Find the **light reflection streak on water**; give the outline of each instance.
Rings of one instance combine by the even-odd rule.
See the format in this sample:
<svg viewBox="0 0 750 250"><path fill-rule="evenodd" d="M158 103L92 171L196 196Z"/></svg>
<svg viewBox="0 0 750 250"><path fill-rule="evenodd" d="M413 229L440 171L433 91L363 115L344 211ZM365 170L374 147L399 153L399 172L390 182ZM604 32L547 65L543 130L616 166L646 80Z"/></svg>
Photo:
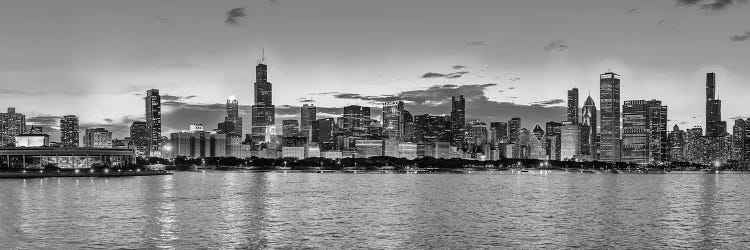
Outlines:
<svg viewBox="0 0 750 250"><path fill-rule="evenodd" d="M173 242L178 239L177 232L175 227L176 217L174 198L174 176L165 176L161 181L161 187L158 207L159 207L157 220L159 225L159 239L157 247L164 249L173 249L174 247Z"/></svg>

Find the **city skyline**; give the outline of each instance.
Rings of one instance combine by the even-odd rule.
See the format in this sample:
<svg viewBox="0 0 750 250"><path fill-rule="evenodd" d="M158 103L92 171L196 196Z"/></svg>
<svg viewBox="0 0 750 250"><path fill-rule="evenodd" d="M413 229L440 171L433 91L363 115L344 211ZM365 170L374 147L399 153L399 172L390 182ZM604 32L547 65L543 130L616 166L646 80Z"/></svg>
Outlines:
<svg viewBox="0 0 750 250"><path fill-rule="evenodd" d="M27 115L27 122L52 127L64 115L78 115L81 128L106 127L118 138L126 136L131 121L144 119L141 109L144 89L161 89L163 98L163 133L178 131L193 123L203 123L210 129L225 118L224 100L229 96L237 96L244 123L251 120L249 106L255 102L251 89L254 62L263 46L270 67L269 78L274 84L278 128L283 119L299 119L299 106L314 98L320 117L341 116L341 108L349 104L376 107L373 102L402 98L411 114L450 114L450 96L466 96L466 116L487 122L506 121L513 117L523 117L525 129L550 121L562 121L565 116L565 89L578 88L582 98L589 94L599 103L597 75L610 70L622 76L622 100L658 99L670 107L670 127L677 124L682 128L704 126L703 103L696 101L703 91L706 72L717 72L717 93L722 102L724 120L746 115L741 107L748 105L742 95L750 90L741 71L747 67L748 41L740 41L746 28L741 23L749 5L738 3L711 9L687 2L633 3L618 2L565 4L531 1L527 3L439 3L434 7L417 9L410 5L389 5L382 9L405 27L395 27L380 16L365 13L368 7L384 7L377 3L339 3L332 1L305 3L286 1L270 5L265 2L220 2L215 4L168 8L159 4L97 3L71 0L69 8L60 8L59 13L29 13L36 21L14 26L0 25L0 31L31 38L31 42L11 36L0 53L6 55L0 76L3 86L0 107L13 107ZM345 35L324 29L317 33L306 32L309 42L288 39L283 33L302 30L281 20L307 18L310 24L334 23L337 30L347 30L363 23L339 24L336 14L327 19L310 16L305 7L325 12L334 11L362 14L368 28L401 35L401 39L384 40L371 36L363 36L375 41L366 42L349 34ZM537 21L546 25L507 26L507 18L524 18L511 13L542 6L550 18ZM10 24L21 13L27 13L37 2L6 2L0 10L3 23ZM223 20L226 10L244 6L250 15L239 20L237 25L227 25ZM417 48L426 38L448 30L458 33L442 39L430 39L427 48ZM149 27L131 38L109 32L113 27L128 35L144 25ZM617 21L599 29L595 23L605 17ZM210 38L207 42L187 32L195 29ZM463 11L484 13L464 20L449 17L467 18ZM408 28L422 28L426 32L410 36ZM124 15L145 17L141 21L123 20ZM22 50L13 49L21 40L30 44ZM446 14L447 20L432 20L431 15ZM551 20L563 15L570 19L558 24ZM469 31L460 29L461 25L479 25ZM102 19L95 13L108 13L110 18ZM481 24L482 17L497 27ZM45 130L57 139L60 132ZM61 45L66 48L64 53L53 49ZM583 18L568 14L586 12ZM111 13L115 6L123 14ZM83 39L88 35L105 39ZM491 9L497 13L487 13L480 9ZM29 29L43 32L28 34Z"/></svg>

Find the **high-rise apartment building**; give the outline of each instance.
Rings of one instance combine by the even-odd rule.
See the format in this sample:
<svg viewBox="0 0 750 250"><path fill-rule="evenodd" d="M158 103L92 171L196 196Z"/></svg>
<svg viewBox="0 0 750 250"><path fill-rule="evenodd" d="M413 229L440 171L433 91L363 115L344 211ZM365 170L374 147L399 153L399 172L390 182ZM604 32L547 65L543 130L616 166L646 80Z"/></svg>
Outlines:
<svg viewBox="0 0 750 250"><path fill-rule="evenodd" d="M77 116L73 115L67 115L60 118L61 147L79 147L79 120Z"/></svg>
<svg viewBox="0 0 750 250"><path fill-rule="evenodd" d="M148 144L146 150L146 155L156 157L160 156L161 149L160 145L161 139L161 100L160 95L158 89L151 89L147 91L145 100L146 110L146 120L149 137Z"/></svg>
<svg viewBox="0 0 750 250"><path fill-rule="evenodd" d="M25 115L15 112L15 107L10 107L7 109L7 113L0 113L0 146L4 146L15 143L15 136L26 132L26 128Z"/></svg>

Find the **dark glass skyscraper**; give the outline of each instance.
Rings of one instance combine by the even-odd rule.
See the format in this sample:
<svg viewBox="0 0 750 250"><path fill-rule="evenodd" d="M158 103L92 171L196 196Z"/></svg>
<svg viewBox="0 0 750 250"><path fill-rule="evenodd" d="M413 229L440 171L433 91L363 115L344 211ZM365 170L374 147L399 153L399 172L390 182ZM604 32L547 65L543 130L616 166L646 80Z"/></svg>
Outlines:
<svg viewBox="0 0 750 250"><path fill-rule="evenodd" d="M721 101L716 98L716 90L715 73L707 73L706 80L706 136L723 136L724 132L726 132L726 127L722 128L721 113Z"/></svg>
<svg viewBox="0 0 750 250"><path fill-rule="evenodd" d="M507 140L508 134L508 124L505 122L491 122L490 125L490 139L492 143L504 142Z"/></svg>
<svg viewBox="0 0 750 250"><path fill-rule="evenodd" d="M459 146L464 144L465 130L466 123L465 116L465 100L462 94L458 97L454 96L451 98L452 108L451 115L452 123L452 127L451 131L453 139L453 145Z"/></svg>
<svg viewBox="0 0 750 250"><path fill-rule="evenodd" d="M161 105L159 91L158 89L152 89L147 91L145 100L146 108L146 120L149 137L148 144L146 150L146 156L160 156L161 150L160 151L161 129Z"/></svg>
<svg viewBox="0 0 750 250"><path fill-rule="evenodd" d="M300 132L303 137L306 137L308 142L313 141L313 133L312 135L313 130L312 126L314 121L316 121L316 107L311 104L304 104L300 109Z"/></svg>
<svg viewBox="0 0 750 250"><path fill-rule="evenodd" d="M73 115L67 115L60 119L60 123L61 141L62 147L79 147L79 120L77 116Z"/></svg>
<svg viewBox="0 0 750 250"><path fill-rule="evenodd" d="M370 108L357 105L351 105L343 107L343 129L350 129L364 127L369 126L371 117L370 112Z"/></svg>
<svg viewBox="0 0 750 250"><path fill-rule="evenodd" d="M515 117L508 121L508 132L509 142L512 143L520 143L520 136L521 122L521 118L517 117Z"/></svg>
<svg viewBox="0 0 750 250"><path fill-rule="evenodd" d="M270 139L268 134L273 126L275 125L275 107L272 101L272 84L267 81L267 66L265 63L265 58L263 54L256 68L256 81L254 84L254 92L255 102L252 108L251 138L253 142L258 143L264 142Z"/></svg>
<svg viewBox="0 0 750 250"><path fill-rule="evenodd" d="M579 123L579 93L577 87L567 91L568 96L567 103L567 121L571 122L571 123L575 124Z"/></svg>
<svg viewBox="0 0 750 250"><path fill-rule="evenodd" d="M599 152L600 152L600 160L608 162L616 162L620 160L620 142L621 128L620 83L620 75L611 72L607 72L600 75L600 95L601 117L601 136Z"/></svg>

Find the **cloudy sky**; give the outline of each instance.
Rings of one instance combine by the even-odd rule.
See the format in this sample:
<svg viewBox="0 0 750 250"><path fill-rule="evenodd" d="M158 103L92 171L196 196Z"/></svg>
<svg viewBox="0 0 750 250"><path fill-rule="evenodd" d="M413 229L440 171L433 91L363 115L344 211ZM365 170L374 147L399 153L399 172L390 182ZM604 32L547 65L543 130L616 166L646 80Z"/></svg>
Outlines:
<svg viewBox="0 0 750 250"><path fill-rule="evenodd" d="M750 5L746 0L532 0L517 1L471 0L242 0L211 1L195 0L142 0L120 1L80 0L7 0L0 2L0 108L12 106L29 117L29 122L55 127L57 117L68 114L80 115L82 127L103 126L112 129L117 137L124 137L131 121L144 118L143 96L148 88L159 88L164 95L164 132L186 129L188 123L203 123L210 129L223 119L223 105L227 96L236 95L242 105L252 105L252 84L260 47L264 47L278 112L277 120L296 118L299 104L313 100L325 117L338 115L341 106L397 99L407 100L407 107L413 114L450 112L449 96L463 93L467 98L467 115L490 122L521 116L525 127L551 120L563 120L566 90L578 86L582 104L589 92L598 105L598 75L609 70L622 74L622 99L661 99L669 108L671 123L687 127L703 124L705 72L716 72L724 119L748 115L750 84ZM249 128L249 109L245 107L245 128Z"/></svg>

